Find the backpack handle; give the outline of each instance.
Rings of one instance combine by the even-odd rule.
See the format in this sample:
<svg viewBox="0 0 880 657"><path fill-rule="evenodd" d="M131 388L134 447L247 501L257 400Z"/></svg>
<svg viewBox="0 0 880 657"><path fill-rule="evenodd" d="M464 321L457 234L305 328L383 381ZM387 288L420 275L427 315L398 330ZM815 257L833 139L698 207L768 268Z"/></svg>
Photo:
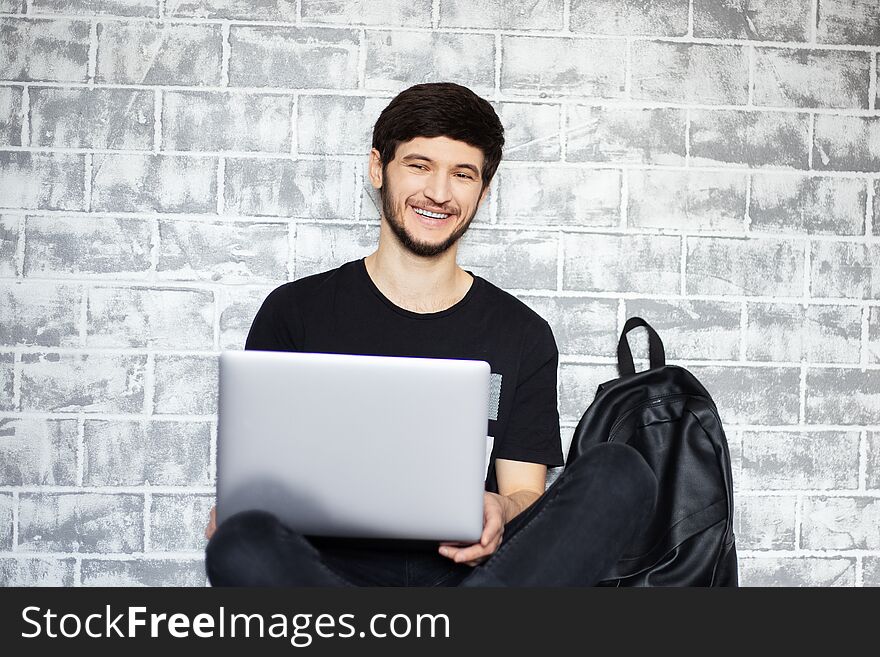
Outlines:
<svg viewBox="0 0 880 657"><path fill-rule="evenodd" d="M637 327L641 326L647 329L649 344L649 353L650 369L665 367L665 352L662 341L654 329L642 317L631 317L625 322L618 345L618 369L621 376L635 375L635 367L631 351L627 339L628 332Z"/></svg>

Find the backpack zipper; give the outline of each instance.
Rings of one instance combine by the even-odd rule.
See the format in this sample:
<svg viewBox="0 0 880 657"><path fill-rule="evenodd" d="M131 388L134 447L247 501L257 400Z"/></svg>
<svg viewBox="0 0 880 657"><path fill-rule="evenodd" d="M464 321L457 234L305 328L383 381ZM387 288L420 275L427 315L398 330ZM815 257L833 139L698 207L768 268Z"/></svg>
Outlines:
<svg viewBox="0 0 880 657"><path fill-rule="evenodd" d="M612 442L616 431L628 416L638 410L652 406L658 405L662 402L677 398L688 398L699 399L705 401L709 401L706 397L699 395L694 395L683 393L672 393L653 398L628 410L622 415L618 419L611 428L609 435L608 442Z"/></svg>

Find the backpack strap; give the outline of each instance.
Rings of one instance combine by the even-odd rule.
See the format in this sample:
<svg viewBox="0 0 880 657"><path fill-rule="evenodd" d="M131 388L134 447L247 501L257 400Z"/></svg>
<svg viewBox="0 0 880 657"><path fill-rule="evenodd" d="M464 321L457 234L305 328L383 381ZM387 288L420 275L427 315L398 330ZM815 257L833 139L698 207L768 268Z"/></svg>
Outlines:
<svg viewBox="0 0 880 657"><path fill-rule="evenodd" d="M618 368L620 376L629 376L635 374L635 368L631 351L627 339L628 332L637 327L642 326L647 330L649 342L649 351L650 369L661 368L665 366L665 352L662 341L654 329L643 319L639 317L630 317L624 324L618 346Z"/></svg>

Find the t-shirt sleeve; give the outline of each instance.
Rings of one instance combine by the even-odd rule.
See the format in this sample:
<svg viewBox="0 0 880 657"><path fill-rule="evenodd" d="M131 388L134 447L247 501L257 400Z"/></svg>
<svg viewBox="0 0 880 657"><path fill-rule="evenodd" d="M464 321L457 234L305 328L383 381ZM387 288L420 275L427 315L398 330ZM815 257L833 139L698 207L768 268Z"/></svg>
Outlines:
<svg viewBox="0 0 880 657"><path fill-rule="evenodd" d="M287 288L283 286L270 293L261 306L254 319L247 337L245 346L245 350L280 351L301 351L297 335L301 320L298 316L297 310Z"/></svg>
<svg viewBox="0 0 880 657"><path fill-rule="evenodd" d="M557 383L558 349L550 327L543 319L537 330L533 330L531 339L524 344L523 355L506 433L495 454L497 458L539 463L551 466L563 466L557 399Z"/></svg>

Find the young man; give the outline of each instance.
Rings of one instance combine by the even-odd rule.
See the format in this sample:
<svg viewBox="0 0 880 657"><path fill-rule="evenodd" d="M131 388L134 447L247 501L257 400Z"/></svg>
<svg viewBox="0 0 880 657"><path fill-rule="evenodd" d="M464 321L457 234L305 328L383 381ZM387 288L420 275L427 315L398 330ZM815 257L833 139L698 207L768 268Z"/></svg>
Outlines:
<svg viewBox="0 0 880 657"><path fill-rule="evenodd" d="M556 397L557 348L549 324L519 300L456 265L457 246L484 200L503 152L503 127L490 104L459 84L419 84L400 93L383 111L375 124L369 163L370 181L381 197L381 221L377 251L363 259L281 286L270 294L256 316L245 346L249 349L474 359L490 362L492 386L488 423L491 456L484 497L484 530L479 542L469 546L440 545L428 551L403 544L301 537L269 514L255 511L236 515L215 530L212 513L205 564L212 585L494 585L587 585L595 583L616 560L653 510L656 482L648 466L633 449L619 444L602 445L570 464L545 494L546 467L562 465Z"/></svg>

